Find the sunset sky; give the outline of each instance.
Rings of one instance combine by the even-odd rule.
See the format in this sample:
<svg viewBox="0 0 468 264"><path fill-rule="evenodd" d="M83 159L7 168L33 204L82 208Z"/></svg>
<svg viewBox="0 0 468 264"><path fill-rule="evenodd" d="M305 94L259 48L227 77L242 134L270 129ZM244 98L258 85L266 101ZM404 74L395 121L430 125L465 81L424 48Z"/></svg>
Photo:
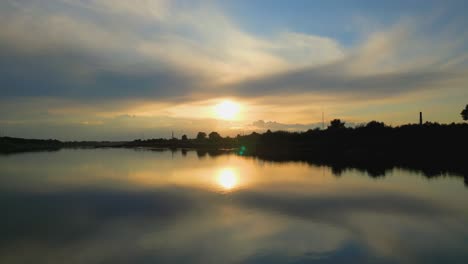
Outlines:
<svg viewBox="0 0 468 264"><path fill-rule="evenodd" d="M170 137L172 130L179 138L183 133L193 138L198 131L217 131L224 136L268 130L305 130L321 125L323 111L326 122L337 117L353 125L376 119L394 125L418 122L419 112L423 111L425 120L436 122L461 122L460 112L468 102L468 1L363 1L308 1L243 0L221 1L109 0L1 0L0 5L0 134L27 138L55 138L63 140L128 140L138 138Z"/></svg>

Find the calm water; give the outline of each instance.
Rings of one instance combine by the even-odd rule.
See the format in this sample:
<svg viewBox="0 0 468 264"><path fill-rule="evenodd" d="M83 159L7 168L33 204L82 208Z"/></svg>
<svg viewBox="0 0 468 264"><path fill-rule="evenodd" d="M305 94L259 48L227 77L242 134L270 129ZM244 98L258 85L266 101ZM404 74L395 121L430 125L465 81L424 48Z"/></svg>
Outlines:
<svg viewBox="0 0 468 264"><path fill-rule="evenodd" d="M396 169L377 179L359 171L349 170L336 177L330 168L297 163L274 163L232 155L198 157L196 152L163 152L117 149L98 149L94 150L63 150L58 152L28 153L0 157L0 263L283 263L468 263L468 189L464 186L462 178L446 177L428 179L417 173Z"/></svg>

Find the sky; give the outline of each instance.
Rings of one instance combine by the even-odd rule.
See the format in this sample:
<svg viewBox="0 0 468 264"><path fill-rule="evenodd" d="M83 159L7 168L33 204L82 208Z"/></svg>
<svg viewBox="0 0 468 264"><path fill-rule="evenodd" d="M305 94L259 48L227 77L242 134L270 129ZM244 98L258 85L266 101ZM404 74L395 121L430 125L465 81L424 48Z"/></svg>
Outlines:
<svg viewBox="0 0 468 264"><path fill-rule="evenodd" d="M322 112L326 123L337 117L353 126L377 119L393 126L419 122L419 111L423 112L424 120L441 123L461 122L460 112L468 102L468 21L465 17L468 1L375 1L241 0L231 1L133 0L2 0L0 4L0 135L34 138L54 138L64 140L129 140L137 138L169 138L173 132L179 138L183 133L193 138L198 131L217 131L223 136L271 130L301 131L322 126Z"/></svg>

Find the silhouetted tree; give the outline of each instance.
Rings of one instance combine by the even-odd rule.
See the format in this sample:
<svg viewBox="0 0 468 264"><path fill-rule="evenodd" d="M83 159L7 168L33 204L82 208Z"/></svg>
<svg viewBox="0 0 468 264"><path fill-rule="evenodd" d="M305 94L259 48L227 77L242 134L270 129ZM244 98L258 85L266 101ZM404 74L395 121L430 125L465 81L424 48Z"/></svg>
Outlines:
<svg viewBox="0 0 468 264"><path fill-rule="evenodd" d="M222 138L219 133L215 132L211 132L208 137L209 137L210 140L218 140Z"/></svg>
<svg viewBox="0 0 468 264"><path fill-rule="evenodd" d="M199 140L205 140L207 136L205 132L198 132L196 139Z"/></svg>
<svg viewBox="0 0 468 264"><path fill-rule="evenodd" d="M181 139L183 140L181 141L187 141L188 139L187 135L183 134L185 135L182 135Z"/></svg>
<svg viewBox="0 0 468 264"><path fill-rule="evenodd" d="M384 126L386 125L382 122L374 121L369 121L371 122L367 123L366 128L374 129L378 129L386 127Z"/></svg>
<svg viewBox="0 0 468 264"><path fill-rule="evenodd" d="M343 122L339 119L335 119L330 122L330 126L327 128L330 129L336 130L340 129L344 129L345 127L345 122Z"/></svg>
<svg viewBox="0 0 468 264"><path fill-rule="evenodd" d="M465 120L468 120L468 103L465 108L465 109L462 110L461 115L463 119L463 120L467 121Z"/></svg>

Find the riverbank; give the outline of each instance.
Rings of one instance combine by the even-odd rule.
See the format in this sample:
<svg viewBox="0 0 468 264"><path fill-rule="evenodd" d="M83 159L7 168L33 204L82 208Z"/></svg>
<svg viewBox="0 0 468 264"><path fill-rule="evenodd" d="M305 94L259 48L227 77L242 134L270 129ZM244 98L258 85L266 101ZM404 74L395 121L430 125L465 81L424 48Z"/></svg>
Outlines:
<svg viewBox="0 0 468 264"><path fill-rule="evenodd" d="M427 123L423 125L406 125L398 127L390 127L378 122L373 121L364 126L353 128L346 128L342 126L330 127L325 130L310 130L303 132L268 131L262 134L256 133L234 137L221 137L217 132L212 132L209 137L205 136L192 139L185 137L181 139L154 139L113 142L109 141L69 141L26 139L7 137L0 138L0 153L7 154L30 151L52 151L64 148L137 148L160 149L192 149L198 152L211 154L224 153L228 150L233 151L242 156L251 156L274 161L302 161L317 164L324 164L333 166L337 168L358 167L372 168L373 174L379 175L379 171L389 167L396 166L421 169L435 175L443 174L448 171L457 173L463 176L468 176L468 161L466 157L466 152L468 148L468 124L439 124Z"/></svg>

